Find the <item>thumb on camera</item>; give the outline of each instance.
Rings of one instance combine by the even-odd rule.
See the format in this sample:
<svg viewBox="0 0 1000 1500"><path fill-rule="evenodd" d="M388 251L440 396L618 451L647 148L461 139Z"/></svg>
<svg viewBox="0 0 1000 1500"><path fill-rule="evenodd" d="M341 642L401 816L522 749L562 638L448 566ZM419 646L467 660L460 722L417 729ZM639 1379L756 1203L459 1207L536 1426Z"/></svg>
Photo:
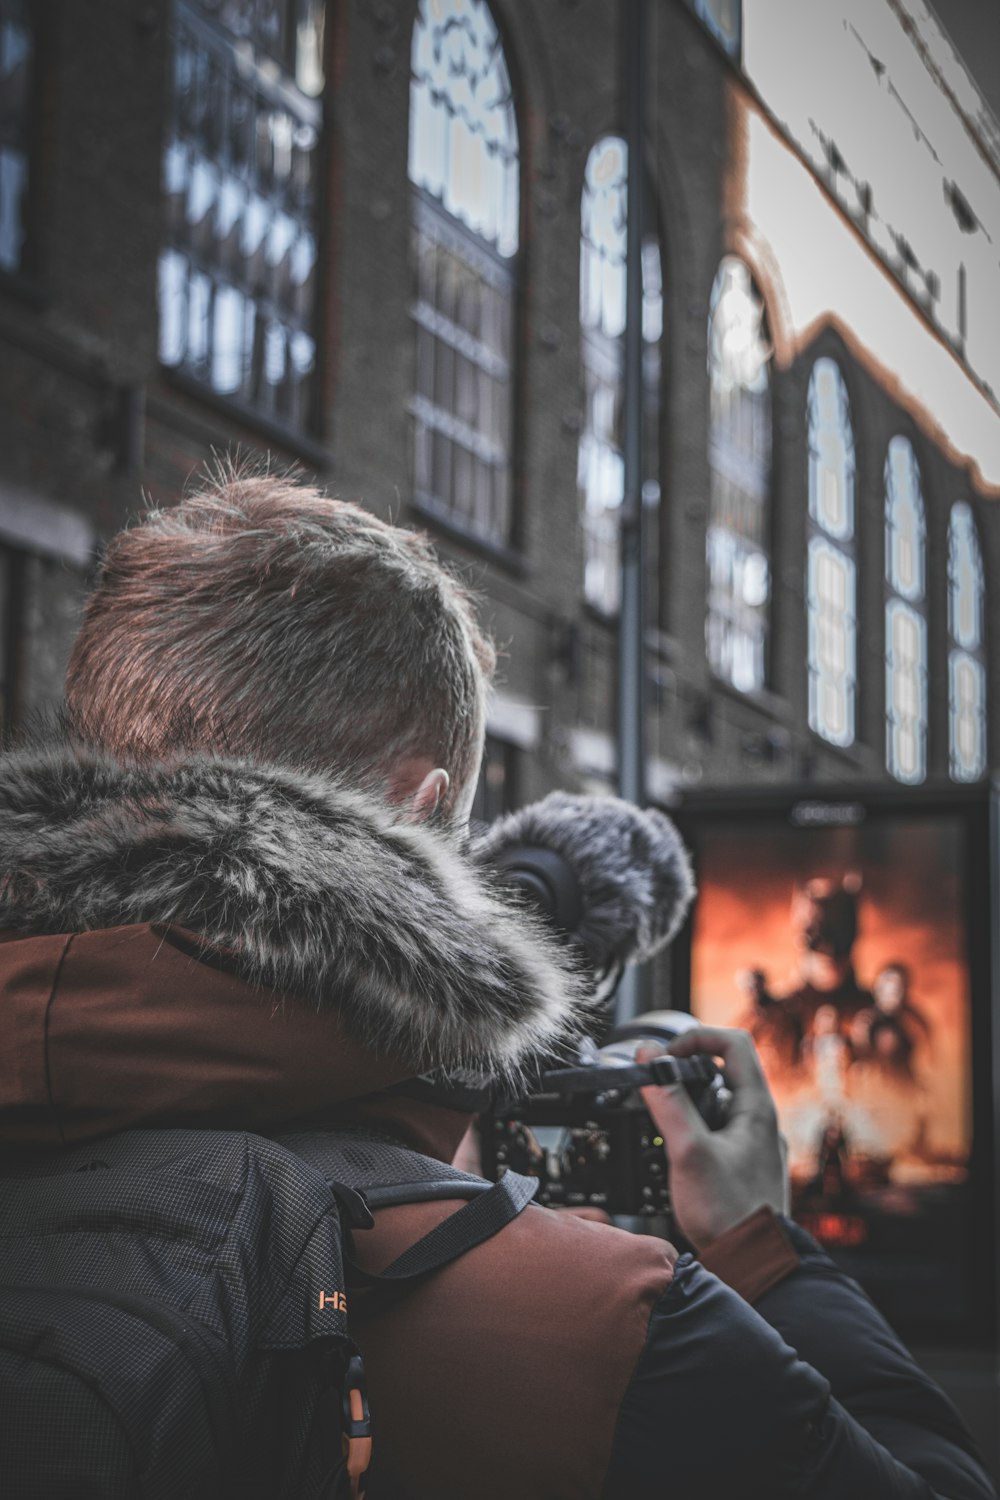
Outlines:
<svg viewBox="0 0 1000 1500"><path fill-rule="evenodd" d="M682 1083L666 1086L651 1085L640 1090L645 1105L664 1138L668 1157L675 1158L708 1132L706 1124L686 1087ZM652 1045L643 1045L636 1050L636 1062L647 1062L662 1054L666 1049Z"/></svg>

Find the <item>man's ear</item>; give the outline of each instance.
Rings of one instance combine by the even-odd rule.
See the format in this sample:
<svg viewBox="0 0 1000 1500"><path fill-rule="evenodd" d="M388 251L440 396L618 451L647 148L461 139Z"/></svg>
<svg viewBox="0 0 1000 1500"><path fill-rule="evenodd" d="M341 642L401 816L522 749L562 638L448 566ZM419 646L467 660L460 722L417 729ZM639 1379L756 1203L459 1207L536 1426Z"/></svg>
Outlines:
<svg viewBox="0 0 1000 1500"><path fill-rule="evenodd" d="M449 773L443 768L438 767L427 773L411 799L408 816L411 821L419 822L424 821L432 816L447 793L450 785Z"/></svg>

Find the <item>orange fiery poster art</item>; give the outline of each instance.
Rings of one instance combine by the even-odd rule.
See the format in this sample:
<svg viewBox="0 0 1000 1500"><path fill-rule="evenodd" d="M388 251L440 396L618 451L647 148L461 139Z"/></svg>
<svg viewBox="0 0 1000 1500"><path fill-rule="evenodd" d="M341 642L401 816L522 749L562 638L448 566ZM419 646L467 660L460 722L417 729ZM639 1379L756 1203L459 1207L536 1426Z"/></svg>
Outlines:
<svg viewBox="0 0 1000 1500"><path fill-rule="evenodd" d="M889 821L867 827L809 830L743 823L737 832L712 831L700 842L699 891L692 943L691 1009L706 1024L747 1027L754 1033L786 1136L797 1215L830 1243L862 1244L873 1218L922 1216L966 1178L971 1146L970 996L960 870L962 831L957 822Z"/></svg>

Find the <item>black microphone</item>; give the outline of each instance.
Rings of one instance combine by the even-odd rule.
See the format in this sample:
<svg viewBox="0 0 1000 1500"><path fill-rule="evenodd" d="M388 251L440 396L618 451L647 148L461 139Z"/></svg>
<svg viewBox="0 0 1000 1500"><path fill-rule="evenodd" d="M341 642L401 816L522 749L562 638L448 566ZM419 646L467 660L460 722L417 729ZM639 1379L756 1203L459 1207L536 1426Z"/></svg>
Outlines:
<svg viewBox="0 0 1000 1500"><path fill-rule="evenodd" d="M500 877L523 892L557 930L582 951L597 976L618 975L623 967L649 959L667 945L679 931L696 891L689 856L672 821L656 810L644 810L618 798L554 792L541 801L504 817L470 842L469 854L474 863L497 872Z"/></svg>

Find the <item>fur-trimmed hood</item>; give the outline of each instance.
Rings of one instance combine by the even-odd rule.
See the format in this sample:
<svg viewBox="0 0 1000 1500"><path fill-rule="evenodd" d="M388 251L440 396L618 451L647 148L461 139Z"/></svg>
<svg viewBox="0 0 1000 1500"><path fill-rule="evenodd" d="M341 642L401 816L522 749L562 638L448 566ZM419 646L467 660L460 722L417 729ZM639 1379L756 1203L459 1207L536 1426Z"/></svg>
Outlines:
<svg viewBox="0 0 1000 1500"><path fill-rule="evenodd" d="M62 749L11 754L0 760L0 932L23 935L85 932L147 923L176 924L230 958L240 974L257 988L296 995L317 1011L336 1011L347 1034L369 1048L404 1058L415 1068L471 1069L511 1079L533 1053L561 1049L585 1024L588 1004L568 953L463 857L454 836L406 821L399 810L324 777L196 754L168 765L125 767L92 752Z"/></svg>

